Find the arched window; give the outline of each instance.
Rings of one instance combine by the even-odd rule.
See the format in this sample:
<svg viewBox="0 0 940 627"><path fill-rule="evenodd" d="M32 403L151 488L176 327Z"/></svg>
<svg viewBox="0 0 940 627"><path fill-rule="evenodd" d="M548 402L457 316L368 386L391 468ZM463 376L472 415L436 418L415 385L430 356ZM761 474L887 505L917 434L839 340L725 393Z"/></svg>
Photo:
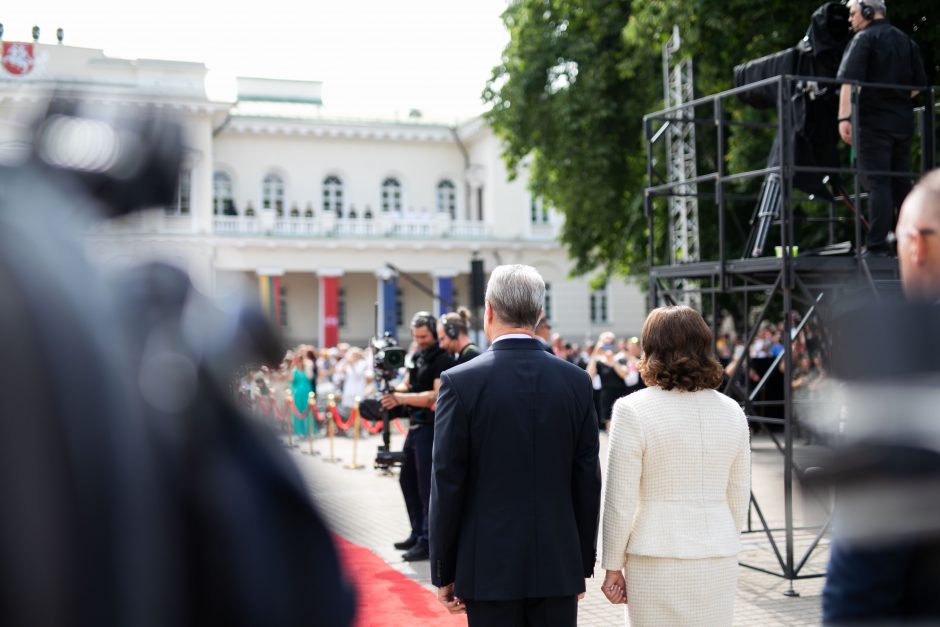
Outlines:
<svg viewBox="0 0 940 627"><path fill-rule="evenodd" d="M263 178L262 201L262 208L267 210L274 209L276 213L277 217L282 217L284 212L284 184L282 179L278 175L272 174L268 174Z"/></svg>
<svg viewBox="0 0 940 627"><path fill-rule="evenodd" d="M225 172L221 171L215 171L213 178L213 215L237 216L238 214L234 204L233 193L233 189L231 177Z"/></svg>
<svg viewBox="0 0 940 627"><path fill-rule="evenodd" d="M440 213L448 213L452 219L456 219L456 189L453 182L445 179L439 182L437 186L437 211Z"/></svg>
<svg viewBox="0 0 940 627"><path fill-rule="evenodd" d="M342 215L344 202L343 199L343 184L340 178L334 175L330 175L323 180L323 212L335 211L337 215Z"/></svg>
<svg viewBox="0 0 940 627"><path fill-rule="evenodd" d="M402 204L401 183L395 178L391 177L384 180L382 184L381 195L381 202L382 212L385 213L390 211L401 212L402 208Z"/></svg>

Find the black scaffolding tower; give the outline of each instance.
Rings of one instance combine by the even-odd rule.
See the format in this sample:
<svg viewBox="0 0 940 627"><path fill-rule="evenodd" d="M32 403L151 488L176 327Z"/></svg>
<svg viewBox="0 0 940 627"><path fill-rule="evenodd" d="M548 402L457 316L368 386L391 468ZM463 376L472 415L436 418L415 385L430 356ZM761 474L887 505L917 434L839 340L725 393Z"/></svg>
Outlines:
<svg viewBox="0 0 940 627"><path fill-rule="evenodd" d="M740 564L790 581L787 595L796 596L793 581L825 575L821 572L804 573L804 567L829 530L830 520L811 528L794 526L794 482L808 471L794 457L795 422L792 383L793 365L792 342L810 321L824 331L827 316L852 296L865 292L878 298L899 289L897 259L862 257L865 224L862 214L867 201L860 179L865 175L851 154L843 165L806 165L795 148L807 101L829 90L829 98L840 89L834 80L817 77L782 75L701 98L644 116L647 157L647 181L644 203L649 232L649 298L651 307L682 302L689 291L700 294L703 312L717 338L722 305L736 300L744 322L745 349L739 367L746 375L750 369L748 350L763 323L771 315L783 318L783 350L756 381L730 373L723 391L740 400L752 428L768 433L783 462L784 526L773 527L753 492L747 532L765 534L777 565ZM702 261L670 265L667 234L668 198L687 192L691 183L698 201L700 228L711 228L708 235L700 232ZM699 173L693 181L668 182L659 169L666 163L663 137L672 124L695 124ZM935 127L937 87L921 88L925 105L915 110L920 170L890 175L914 178L934 167L936 156ZM775 135L768 167L732 172L727 146L729 133ZM748 90L776 88L776 107L765 111L764 118L744 112L738 98ZM828 243L812 253L800 248L797 234L816 224ZM832 193L804 193L793 184L810 176ZM778 398L766 395L768 383L782 369L782 390ZM897 86L853 82L853 95L861 88L888 88ZM803 533L809 542L797 550L794 531ZM750 214L750 222L745 225L740 218ZM859 129L857 117L852 127Z"/></svg>

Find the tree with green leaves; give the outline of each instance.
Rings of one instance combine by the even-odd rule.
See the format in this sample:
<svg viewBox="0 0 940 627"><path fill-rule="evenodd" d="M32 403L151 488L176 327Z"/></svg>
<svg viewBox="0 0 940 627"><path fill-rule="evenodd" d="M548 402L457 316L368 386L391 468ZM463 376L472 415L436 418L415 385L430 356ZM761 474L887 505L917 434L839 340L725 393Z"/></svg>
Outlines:
<svg viewBox="0 0 940 627"><path fill-rule="evenodd" d="M682 35L682 53L694 59L696 97L732 88L734 65L795 45L805 34L812 12L822 3L817 0L722 0L513 0L502 17L511 37L500 65L495 68L482 97L491 107L485 117L506 145L504 156L511 172L528 167L532 191L566 216L561 239L573 261L576 275L598 270L604 275L644 275L648 269L647 224L643 214L643 189L646 185L646 156L642 125L642 115L663 107L661 47L677 23ZM936 53L940 30L932 26L940 20L940 2L889 5L889 18L920 44L931 83L940 75L940 54ZM772 133L728 133L725 160L735 170L763 168ZM714 254L715 220L702 218L702 256ZM732 220L729 238L746 238L746 214ZM714 152L700 149L699 172L715 171ZM729 112L739 120L755 114L744 106ZM702 138L702 146L708 149L710 139Z"/></svg>

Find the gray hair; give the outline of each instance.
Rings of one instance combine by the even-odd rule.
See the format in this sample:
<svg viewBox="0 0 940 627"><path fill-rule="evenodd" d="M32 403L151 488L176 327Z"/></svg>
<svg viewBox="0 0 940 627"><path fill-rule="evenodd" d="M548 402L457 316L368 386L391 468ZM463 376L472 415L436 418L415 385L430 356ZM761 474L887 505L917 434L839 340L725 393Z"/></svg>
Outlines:
<svg viewBox="0 0 940 627"><path fill-rule="evenodd" d="M545 293L545 282L534 267L517 264L498 266L492 271L487 286L485 300L490 304L495 316L501 323L515 327L534 329L541 318Z"/></svg>
<svg viewBox="0 0 940 627"><path fill-rule="evenodd" d="M859 6L864 3L867 6L871 8L877 13L887 14L887 10L885 0L850 0L848 4L850 5L855 4Z"/></svg>

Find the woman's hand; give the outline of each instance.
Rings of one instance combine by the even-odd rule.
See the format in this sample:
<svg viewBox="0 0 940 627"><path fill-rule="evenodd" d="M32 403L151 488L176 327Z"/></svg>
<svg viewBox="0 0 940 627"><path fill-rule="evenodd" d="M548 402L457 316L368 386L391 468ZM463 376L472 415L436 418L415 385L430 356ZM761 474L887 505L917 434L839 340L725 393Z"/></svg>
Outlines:
<svg viewBox="0 0 940 627"><path fill-rule="evenodd" d="M622 572L618 570L607 570L605 579L602 585L602 591L611 604L625 604L627 600L625 579Z"/></svg>

